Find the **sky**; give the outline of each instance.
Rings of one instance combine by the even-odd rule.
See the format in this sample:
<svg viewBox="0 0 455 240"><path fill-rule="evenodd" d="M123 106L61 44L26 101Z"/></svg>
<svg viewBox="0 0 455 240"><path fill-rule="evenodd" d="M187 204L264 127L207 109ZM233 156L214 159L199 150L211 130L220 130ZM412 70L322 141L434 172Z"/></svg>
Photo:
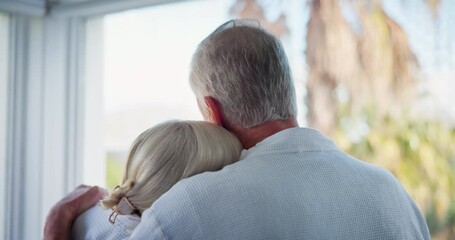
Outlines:
<svg viewBox="0 0 455 240"><path fill-rule="evenodd" d="M162 121L173 119L202 119L188 83L189 68L191 57L199 42L218 26L230 19L228 10L233 0L196 0L129 11L107 15L104 19L105 42L104 47L104 98L107 129L105 139L107 149L126 149L136 136L149 127ZM422 72L430 81L423 85L437 100L437 106L443 109L455 109L451 107L455 99L451 92L455 87L455 31L450 24L455 22L455 1L442 0L441 11L437 18L433 18L428 9L421 0L398 1L394 0L384 0L384 8L404 29L408 34L411 46L421 63ZM306 66L303 53L305 49L305 27L309 17L309 8L305 1L297 0L284 0L291 35L283 40L294 76L299 106L299 123L306 125L304 101ZM273 8L265 13L272 18L277 13ZM455 111L448 111L455 117Z"/></svg>
<svg viewBox="0 0 455 240"><path fill-rule="evenodd" d="M400 24L408 35L411 47L416 55L422 71L422 77L425 81L421 82L420 87L421 91L427 94L428 101L422 101L420 108L428 115L437 115L438 119L450 121L453 124L455 120L455 107L452 106L455 102L455 95L452 93L455 88L455 28L453 25L455 22L455 1L451 0L442 0L439 8L439 12L435 17L423 0L410 0L404 1L388 0L384 2L384 8L391 17Z"/></svg>
<svg viewBox="0 0 455 240"><path fill-rule="evenodd" d="M130 11L105 17L105 79L106 85L105 93L106 107L107 111L129 106L133 104L145 104L150 102L165 103L172 97L172 102L185 105L195 106L187 101L192 95L187 82L189 66L192 54L199 42L222 22L227 18L224 7L219 8L219 4L227 1L202 1L195 4L198 8L194 9L195 3L188 2ZM193 16L198 13L199 9L211 9L202 15ZM133 91L126 91L125 87L135 88Z"/></svg>

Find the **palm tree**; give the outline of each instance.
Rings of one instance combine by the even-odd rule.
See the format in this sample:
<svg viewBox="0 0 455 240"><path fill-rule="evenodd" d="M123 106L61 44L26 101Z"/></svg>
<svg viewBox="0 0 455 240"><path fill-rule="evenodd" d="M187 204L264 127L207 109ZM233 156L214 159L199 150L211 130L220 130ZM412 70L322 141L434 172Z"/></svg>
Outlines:
<svg viewBox="0 0 455 240"><path fill-rule="evenodd" d="M419 66L416 58L410 47L407 35L404 31L382 8L380 1L373 1L368 4L363 0L356 7L362 29L362 32L359 34L358 41L360 52L359 61L362 71L361 76L364 81L368 81L367 85L370 86L367 90L368 96L373 96L373 98L369 97L382 112L393 111L395 106L401 107L413 99L417 78L415 73ZM358 100L366 103L363 98Z"/></svg>
<svg viewBox="0 0 455 240"><path fill-rule="evenodd" d="M306 56L309 72L307 84L307 96L308 118L309 125L322 131L327 134L331 134L334 130L338 111L338 102L335 90L342 83L346 83L345 87L355 86L358 81L359 72L357 39L350 29L341 13L338 0L315 0L311 2L311 12L306 39L307 43Z"/></svg>
<svg viewBox="0 0 455 240"><path fill-rule="evenodd" d="M260 22L261 26L269 31L278 37L282 37L287 34L289 30L286 24L286 17L283 12L276 20L269 20L265 15L264 8L258 1L254 0L236 0L229 10L230 14L239 18L245 18L256 19Z"/></svg>
<svg viewBox="0 0 455 240"><path fill-rule="evenodd" d="M336 123L338 108L338 101L335 90L346 91L353 109L360 109L367 105L374 104L383 112L391 111L391 106L398 106L411 100L416 82L415 70L419 67L417 61L411 49L405 31L382 9L380 1L364 1L352 3L358 15L361 28L360 33L355 33L341 14L340 0L312 0L311 5L311 14L308 26L306 59L310 71L307 86L307 93L308 118L310 126L317 128L327 134L332 134Z"/></svg>

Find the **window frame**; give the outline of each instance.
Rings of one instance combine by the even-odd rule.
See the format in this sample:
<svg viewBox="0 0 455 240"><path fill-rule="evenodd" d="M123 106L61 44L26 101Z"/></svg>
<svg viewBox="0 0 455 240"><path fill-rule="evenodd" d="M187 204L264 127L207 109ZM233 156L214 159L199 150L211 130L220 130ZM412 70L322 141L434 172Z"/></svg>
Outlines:
<svg viewBox="0 0 455 240"><path fill-rule="evenodd" d="M9 15L8 57L9 69L7 79L8 88L6 110L7 122L6 131L6 158L0 161L6 174L5 189L1 193L0 208L5 211L0 220L0 239L33 239L42 234L45 218L53 204L78 185L82 183L85 159L90 157L86 154L88 134L90 113L88 97L98 90L102 91L102 84L94 85L87 64L86 42L90 29L90 20L107 14L139 8L193 0L141 0L67 1L63 0L56 4L48 4L43 0L27 1L6 0L0 2L0 11Z"/></svg>
<svg viewBox="0 0 455 240"><path fill-rule="evenodd" d="M9 53L8 49L9 41L9 15L2 12L0 12L0 51L7 54L0 54L0 176L6 176L6 149L7 145L6 141L7 135L7 120L8 92L8 71L9 63L8 65ZM5 215L5 208L6 204L5 200L6 196L6 186L5 182L0 182L0 216L6 216ZM2 217L0 219L0 236L4 236L6 219Z"/></svg>

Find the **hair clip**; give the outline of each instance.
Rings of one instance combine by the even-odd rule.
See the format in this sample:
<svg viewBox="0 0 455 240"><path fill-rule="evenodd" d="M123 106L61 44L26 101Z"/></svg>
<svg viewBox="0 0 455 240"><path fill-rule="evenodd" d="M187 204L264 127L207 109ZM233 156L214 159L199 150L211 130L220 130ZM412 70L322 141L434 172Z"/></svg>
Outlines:
<svg viewBox="0 0 455 240"><path fill-rule="evenodd" d="M116 206L111 209L112 211L111 215L109 217L109 221L113 224L114 224L116 219L119 214L122 215L136 214L137 215L140 217L141 217L141 212L130 202L128 198L124 196L119 202Z"/></svg>
<svg viewBox="0 0 455 240"><path fill-rule="evenodd" d="M116 210L112 210L112 212L110 216L109 217L109 221L111 224L115 224L115 221L118 215L119 214L117 210L115 209Z"/></svg>

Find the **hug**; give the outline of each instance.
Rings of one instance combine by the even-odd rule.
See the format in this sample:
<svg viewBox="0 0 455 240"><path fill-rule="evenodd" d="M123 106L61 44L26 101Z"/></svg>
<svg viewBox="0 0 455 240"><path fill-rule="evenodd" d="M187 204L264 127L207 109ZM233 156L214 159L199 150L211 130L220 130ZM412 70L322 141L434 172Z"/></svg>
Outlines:
<svg viewBox="0 0 455 240"><path fill-rule="evenodd" d="M427 223L413 201L398 181L389 171L354 158L341 151L333 142L315 129L299 127L297 120L296 95L288 60L280 40L259 26L243 20L232 20L220 26L199 44L193 56L189 80L205 122L189 121L173 121L161 123L145 131L132 143L122 181L109 194L97 187L81 186L54 206L47 219L44 234L44 239L297 239L430 239Z"/></svg>

